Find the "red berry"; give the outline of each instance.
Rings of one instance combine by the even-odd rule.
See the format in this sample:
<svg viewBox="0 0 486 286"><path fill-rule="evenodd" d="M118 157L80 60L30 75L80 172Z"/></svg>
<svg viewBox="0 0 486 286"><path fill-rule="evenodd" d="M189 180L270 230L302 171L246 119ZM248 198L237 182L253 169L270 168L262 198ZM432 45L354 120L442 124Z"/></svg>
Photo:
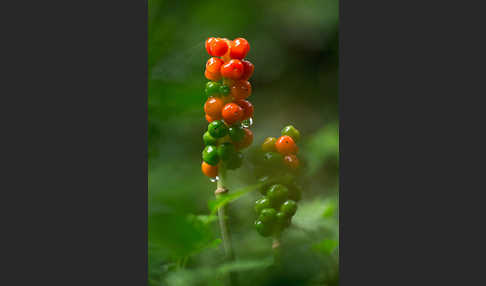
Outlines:
<svg viewBox="0 0 486 286"><path fill-rule="evenodd" d="M242 119L243 120L247 119L252 117L254 112L254 108L250 101L239 99L241 100L237 100L234 102L244 109L244 115Z"/></svg>
<svg viewBox="0 0 486 286"><path fill-rule="evenodd" d="M294 140L289 136L286 135L279 137L276 143L275 142L275 146L278 152L283 155L295 154L298 152L298 148Z"/></svg>
<svg viewBox="0 0 486 286"><path fill-rule="evenodd" d="M211 37L207 39L205 43L205 47L207 52L208 52L209 55L211 55L211 51L210 49L211 43L217 38Z"/></svg>
<svg viewBox="0 0 486 286"><path fill-rule="evenodd" d="M244 115L244 111L242 107L235 103L228 103L223 107L222 112L222 116L225 122L229 125L231 125L236 122L241 121Z"/></svg>
<svg viewBox="0 0 486 286"><path fill-rule="evenodd" d="M213 81L219 81L221 78L221 74L219 73L213 74L215 73L211 73L206 69L204 74L207 79Z"/></svg>
<svg viewBox="0 0 486 286"><path fill-rule="evenodd" d="M233 83L230 87L231 91L230 90L231 94L235 100L244 99L248 98L251 95L252 87L249 81L245 80L234 81Z"/></svg>
<svg viewBox="0 0 486 286"><path fill-rule="evenodd" d="M220 72L222 77L233 79L239 79L242 75L244 70L244 66L240 60L232 59L227 63L221 66Z"/></svg>
<svg viewBox="0 0 486 286"><path fill-rule="evenodd" d="M247 40L243 38L237 38L232 41L230 48L230 57L233 59L240 59L244 58L249 51L250 50L250 46Z"/></svg>
<svg viewBox="0 0 486 286"><path fill-rule="evenodd" d="M254 66L250 61L246 60L242 60L242 62L244 66L244 71L242 76L241 77L242 80L248 80L252 75L254 71Z"/></svg>
<svg viewBox="0 0 486 286"><path fill-rule="evenodd" d="M207 115L211 118L215 120L218 120L222 118L221 115L221 111L224 105L224 103L222 99L217 97L211 97L209 98L208 98L204 106L204 110Z"/></svg>
<svg viewBox="0 0 486 286"><path fill-rule="evenodd" d="M227 42L223 39L219 38L215 38L213 41L212 39L208 45L209 47L209 54L212 56L223 56L227 51L229 47L228 46Z"/></svg>
<svg viewBox="0 0 486 286"><path fill-rule="evenodd" d="M206 70L210 73L216 75L220 73L220 71L221 65L225 62L219 58L213 57L209 59L208 60L206 64Z"/></svg>
<svg viewBox="0 0 486 286"><path fill-rule="evenodd" d="M218 166L213 166L203 161L201 167L201 171L202 169L203 174L210 178L213 178L217 176L218 174Z"/></svg>

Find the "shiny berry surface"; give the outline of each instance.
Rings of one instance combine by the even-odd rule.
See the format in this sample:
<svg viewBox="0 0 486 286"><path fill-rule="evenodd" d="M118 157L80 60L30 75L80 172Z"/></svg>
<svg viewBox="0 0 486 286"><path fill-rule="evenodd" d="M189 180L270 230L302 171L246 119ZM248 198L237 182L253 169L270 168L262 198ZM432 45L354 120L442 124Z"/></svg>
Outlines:
<svg viewBox="0 0 486 286"><path fill-rule="evenodd" d="M275 209L271 208L266 208L262 210L261 210L258 220L262 221L265 224L272 224L274 223L276 219L276 215L277 211Z"/></svg>
<svg viewBox="0 0 486 286"><path fill-rule="evenodd" d="M203 161L201 167L201 171L202 169L203 174L210 178L213 178L217 176L218 174L218 166L214 166L206 163L206 162Z"/></svg>
<svg viewBox="0 0 486 286"><path fill-rule="evenodd" d="M228 129L227 127L222 120L215 120L208 125L208 131L211 136L215 138L219 138L223 137L228 134Z"/></svg>
<svg viewBox="0 0 486 286"><path fill-rule="evenodd" d="M222 56L227 52L229 47L227 41L223 40L225 39L217 38L213 38L212 40L206 42L208 47L209 47L209 55L217 57Z"/></svg>
<svg viewBox="0 0 486 286"><path fill-rule="evenodd" d="M233 59L228 62L222 65L220 71L221 76L226 77L224 78L236 79L234 80L241 78L242 75L244 70L244 67L241 61L236 59Z"/></svg>
<svg viewBox="0 0 486 286"><path fill-rule="evenodd" d="M242 107L235 103L229 103L225 105L224 106L221 113L224 120L227 124L231 125L242 120L244 115L244 111Z"/></svg>
<svg viewBox="0 0 486 286"><path fill-rule="evenodd" d="M221 86L218 82L208 81L206 84L205 89L205 93L208 97L211 96L216 95L220 93Z"/></svg>
<svg viewBox="0 0 486 286"><path fill-rule="evenodd" d="M290 217L294 215L296 213L297 209L297 204L295 201L291 200L287 200L282 205L281 204L280 211L284 213L288 216Z"/></svg>
<svg viewBox="0 0 486 286"><path fill-rule="evenodd" d="M209 59L208 60L206 64L206 70L211 73L214 74L218 74L220 71L220 69L224 62L219 58L213 57Z"/></svg>
<svg viewBox="0 0 486 286"><path fill-rule="evenodd" d="M213 166L218 164L220 159L219 156L217 147L213 145L207 145L204 149L202 153L202 157L203 161L210 165L214 165Z"/></svg>
<svg viewBox="0 0 486 286"><path fill-rule="evenodd" d="M217 40L216 39L215 37L211 37L207 39L205 43L205 47L208 54L211 55L211 52L210 47L213 41Z"/></svg>
<svg viewBox="0 0 486 286"><path fill-rule="evenodd" d="M261 215L260 214L263 209L271 208L270 202L269 199L264 197L265 198L261 198L256 201L255 204L254 208L257 215Z"/></svg>
<svg viewBox="0 0 486 286"><path fill-rule="evenodd" d="M276 184L271 186L267 192L267 197L268 197L270 201L272 206L277 208L281 207L279 206L288 199L288 188L285 186L280 184Z"/></svg>
<svg viewBox="0 0 486 286"><path fill-rule="evenodd" d="M207 130L203 135L203 141L205 145L215 145L217 143L217 139L211 136Z"/></svg>
<svg viewBox="0 0 486 286"><path fill-rule="evenodd" d="M242 59L246 56L250 49L250 46L247 40L243 38L236 38L231 42L230 51L230 57L233 59Z"/></svg>
<svg viewBox="0 0 486 286"><path fill-rule="evenodd" d="M275 144L277 140L275 137L266 137L264 141L261 146L261 150L264 152L275 152L277 151L275 145Z"/></svg>
<svg viewBox="0 0 486 286"><path fill-rule="evenodd" d="M248 119L252 117L254 113L254 108L252 104L247 100L239 99L234 102L244 109L244 114L242 120Z"/></svg>
<svg viewBox="0 0 486 286"><path fill-rule="evenodd" d="M204 106L204 110L206 114L210 116L213 119L218 120L222 118L222 110L224 106L224 103L222 99L218 97L212 97L208 98Z"/></svg>
<svg viewBox="0 0 486 286"><path fill-rule="evenodd" d="M276 143L275 144L277 151L283 155L286 155L295 154L298 152L298 148L294 140L289 136L285 135L278 138Z"/></svg>
<svg viewBox="0 0 486 286"><path fill-rule="evenodd" d="M254 70L254 66L250 61L246 60L242 60L241 62L242 62L244 67L244 71L241 77L241 80L246 80L250 79L253 74Z"/></svg>
<svg viewBox="0 0 486 286"><path fill-rule="evenodd" d="M221 76L220 73L215 74L211 73L207 70L206 69L204 74L207 79L213 81L217 81L221 80Z"/></svg>
<svg viewBox="0 0 486 286"><path fill-rule="evenodd" d="M254 222L256 223L254 224L256 229L259 234L265 237L270 236L272 233L272 226L264 224L262 221L258 220Z"/></svg>
<svg viewBox="0 0 486 286"><path fill-rule="evenodd" d="M242 100L247 98L251 95L252 89L252 87L249 81L245 80L238 80L240 81L236 81L231 85L230 90L231 88L231 94L235 100Z"/></svg>
<svg viewBox="0 0 486 286"><path fill-rule="evenodd" d="M281 130L281 134L282 136L285 135L292 137L295 142L298 142L300 138L300 133L294 126L290 125L289 125L287 126L286 126Z"/></svg>

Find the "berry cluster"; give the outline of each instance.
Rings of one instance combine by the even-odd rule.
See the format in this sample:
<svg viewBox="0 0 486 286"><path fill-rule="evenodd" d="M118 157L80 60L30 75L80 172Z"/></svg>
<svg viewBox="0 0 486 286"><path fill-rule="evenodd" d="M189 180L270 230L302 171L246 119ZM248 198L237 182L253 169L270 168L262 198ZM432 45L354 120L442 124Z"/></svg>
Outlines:
<svg viewBox="0 0 486 286"><path fill-rule="evenodd" d="M299 131L291 125L283 127L280 138L270 137L266 138L261 146L263 167L258 174L262 175L259 179L263 186L260 190L263 196L255 202L255 210L258 217L255 222L255 226L258 232L263 236L278 235L291 224L291 220L297 209L297 203L301 198L301 189L296 182L296 176L299 166L299 161L296 155L298 151L296 143L300 137ZM278 178L276 182L274 178Z"/></svg>
<svg viewBox="0 0 486 286"><path fill-rule="evenodd" d="M216 38L212 37L206 40L205 48L211 57L206 64L205 76L209 81L206 85L205 92L208 98L204 106L206 120L209 122L208 129L203 136L205 147L202 153L202 173L211 178L218 176L218 166L221 161L227 169L235 169L241 167L243 154L239 151L249 146L253 140L253 134L249 128L252 124L254 109L253 105L246 99L251 95L252 87L248 79L253 75L254 65L249 61L243 59L249 51L250 47L248 41L242 38L238 38L232 41L224 38Z"/></svg>

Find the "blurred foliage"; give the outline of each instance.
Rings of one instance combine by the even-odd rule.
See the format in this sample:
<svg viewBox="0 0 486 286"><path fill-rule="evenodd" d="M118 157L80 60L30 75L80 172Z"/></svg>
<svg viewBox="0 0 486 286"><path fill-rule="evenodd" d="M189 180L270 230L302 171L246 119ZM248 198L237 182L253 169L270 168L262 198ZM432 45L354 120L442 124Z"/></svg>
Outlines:
<svg viewBox="0 0 486 286"><path fill-rule="evenodd" d="M339 238L338 223L339 134L338 123L338 0L196 1L171 1L149 0L149 47L148 62L149 94L148 101L149 123L149 285L222 285L222 277L229 271L238 271L240 285L338 285ZM282 236L283 255L280 267L274 267L270 238L261 238L253 228L254 217L253 204L259 195L254 191L257 184L251 172L251 165L246 157L241 169L228 172L227 182L233 196L225 201L214 200L215 185L201 174L200 167L203 146L202 135L207 127L203 112L205 79L203 73L207 55L204 48L204 41L208 36L245 37L252 46L247 58L255 64L255 72L252 78L253 94L249 99L255 107L254 146L258 146L267 136L278 136L282 127L291 123L300 130L302 139L299 143L299 156L306 166L303 176L304 193L292 226ZM212 210L229 201L231 230L237 259L234 263L224 263L216 216Z"/></svg>

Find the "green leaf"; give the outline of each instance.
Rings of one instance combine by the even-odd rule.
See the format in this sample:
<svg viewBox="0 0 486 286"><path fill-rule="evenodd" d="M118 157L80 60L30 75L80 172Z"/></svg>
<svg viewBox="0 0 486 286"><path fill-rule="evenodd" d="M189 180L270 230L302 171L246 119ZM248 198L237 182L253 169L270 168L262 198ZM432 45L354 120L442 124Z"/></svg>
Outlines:
<svg viewBox="0 0 486 286"><path fill-rule="evenodd" d="M329 239L325 239L318 243L313 246L313 249L317 251L322 252L329 255L338 247L339 243L339 241L337 240Z"/></svg>

